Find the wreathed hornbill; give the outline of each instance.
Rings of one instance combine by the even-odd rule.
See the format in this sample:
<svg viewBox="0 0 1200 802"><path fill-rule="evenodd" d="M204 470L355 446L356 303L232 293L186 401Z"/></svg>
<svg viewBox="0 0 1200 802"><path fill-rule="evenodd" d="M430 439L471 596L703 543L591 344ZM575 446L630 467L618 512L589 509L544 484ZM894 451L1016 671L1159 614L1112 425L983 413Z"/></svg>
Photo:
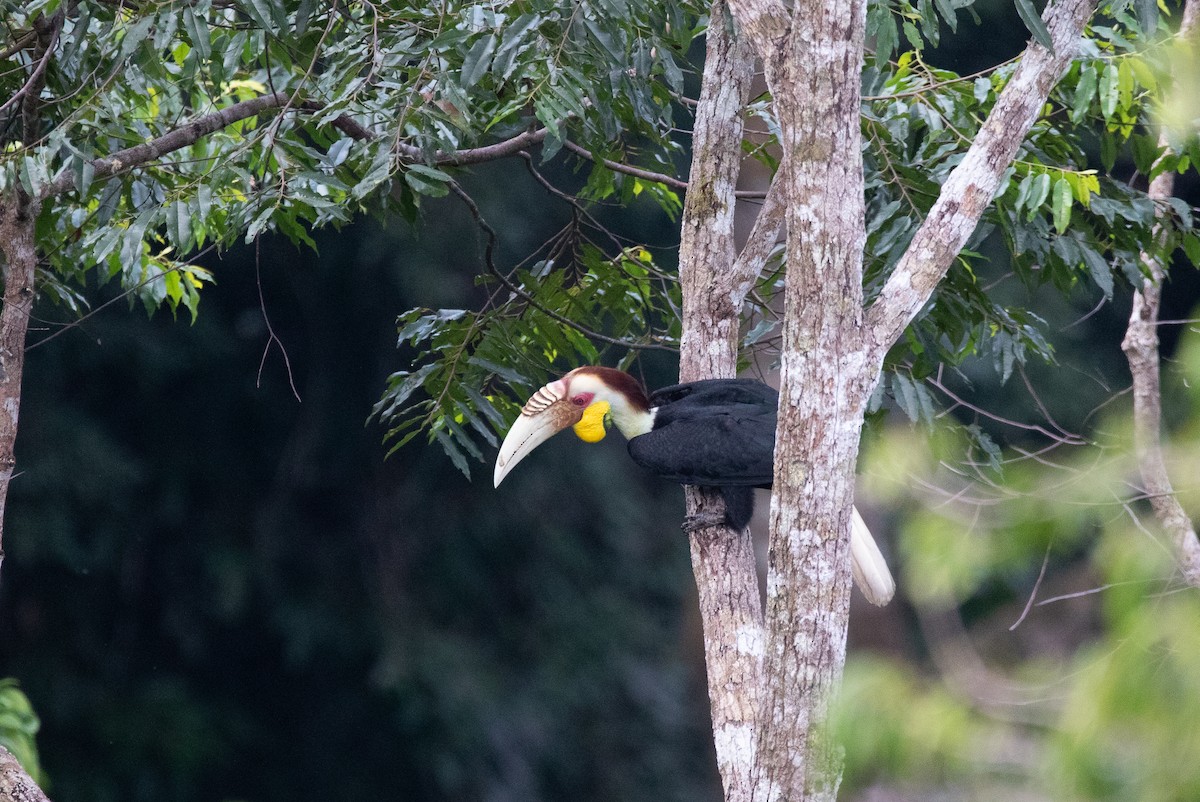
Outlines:
<svg viewBox="0 0 1200 802"><path fill-rule="evenodd" d="M603 367L581 367L542 387L527 401L501 446L493 474L496 487L512 468L546 439L569 426L586 442L599 442L611 423L628 439L628 450L634 461L662 478L688 485L718 488L725 499L727 524L739 531L749 523L753 510L753 487L771 487L778 395L771 387L751 379L716 379L673 385L647 395L638 379L619 370ZM894 580L868 528L854 509L851 532L851 550L854 578L868 600L877 605L887 604L895 590Z"/></svg>

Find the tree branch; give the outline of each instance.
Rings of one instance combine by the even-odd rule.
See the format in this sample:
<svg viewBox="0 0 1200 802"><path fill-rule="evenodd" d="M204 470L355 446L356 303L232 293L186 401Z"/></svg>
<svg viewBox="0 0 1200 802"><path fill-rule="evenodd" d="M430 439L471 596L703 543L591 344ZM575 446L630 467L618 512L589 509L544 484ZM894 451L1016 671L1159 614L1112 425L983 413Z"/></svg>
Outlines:
<svg viewBox="0 0 1200 802"><path fill-rule="evenodd" d="M611 171L630 175L650 181L661 183L674 189L686 191L689 185L687 181L662 173L652 171L604 158L597 158L592 152L566 139L563 144L566 149L587 160L597 162ZM764 192L753 190L735 190L733 194L736 199L760 199L765 197Z"/></svg>
<svg viewBox="0 0 1200 802"><path fill-rule="evenodd" d="M757 281L768 258L778 242L780 230L784 223L785 206L780 200L782 191L777 188L778 184L774 180L766 193L764 203L758 212L751 230L731 269L733 303L740 308L746 297Z"/></svg>
<svg viewBox="0 0 1200 802"><path fill-rule="evenodd" d="M36 221L42 207L42 197L31 197L18 185L0 194L0 254L3 258L3 304L0 308L0 565L3 560L2 542L6 501L15 467L15 442L18 431L26 337L35 295L35 283L38 254L36 242ZM39 17L34 23L38 48L43 51L30 78L23 87L29 94L22 106L22 142L27 147L37 138L40 125L40 92L42 80L62 23L62 10L49 20Z"/></svg>
<svg viewBox="0 0 1200 802"><path fill-rule="evenodd" d="M27 96L36 97L43 85L45 71L53 55L54 47L61 30L62 20L61 10L48 21L39 15L34 24L33 38L29 42L38 44L34 68L28 79L10 98L0 105L0 114Z"/></svg>
<svg viewBox="0 0 1200 802"><path fill-rule="evenodd" d="M780 360L780 392L773 475L763 666L764 688L759 723L755 798L833 802L841 779L841 749L832 741L826 725L845 661L851 586L850 534L856 465L864 411L876 378L863 359L862 302L863 252L866 238L861 123L861 71L864 60L866 1L797 0L792 5L789 35L763 63L780 131L781 167L775 180L781 184L787 231L787 264Z"/></svg>
<svg viewBox="0 0 1200 802"><path fill-rule="evenodd" d="M1179 566L1186 581L1192 586L1200 587L1200 544L1193 524L1175 495L1163 455L1161 440L1162 423L1159 342L1157 331L1162 289L1166 271L1162 258L1144 251L1140 260L1150 275L1134 294L1132 311L1122 345L1130 367L1133 390L1133 437L1144 488L1159 522L1171 540ZM1200 13L1200 1L1186 0L1178 37L1185 41L1196 38ZM1154 201L1165 201L1174 194L1174 172L1165 170L1151 181L1147 194ZM1170 145L1164 130L1159 137L1159 147L1168 152ZM1160 227L1156 225L1154 239L1159 241Z"/></svg>
<svg viewBox="0 0 1200 802"><path fill-rule="evenodd" d="M867 310L866 323L873 363L880 364L886 352L929 299L969 237L1000 187L1000 180L1038 116L1050 92L1078 52L1081 30L1093 11L1096 0L1058 0L1047 6L1043 17L1054 43L1054 52L1032 42L960 164L950 173L938 198L873 305Z"/></svg>
<svg viewBox="0 0 1200 802"><path fill-rule="evenodd" d="M630 175L663 184L674 189L687 190L687 182L676 177L639 168L604 158L599 159L590 151L569 140L565 140L563 144L564 148L589 161L598 162L610 170Z"/></svg>
<svg viewBox="0 0 1200 802"><path fill-rule="evenodd" d="M463 166L490 161L517 155L524 149L542 142L548 133L548 128L532 129L500 142L475 148L452 151L437 151L432 158L433 163L441 165ZM397 143L396 149L399 156L403 161L424 163L427 158L421 149L402 143Z"/></svg>
<svg viewBox="0 0 1200 802"><path fill-rule="evenodd" d="M200 116L148 142L133 146L91 162L95 179L103 179L147 164L166 155L196 143L202 138L234 123L254 117L264 112L287 107L293 98L287 92L275 92L235 103L218 111ZM507 140L480 147L447 152L439 151L434 155L434 162L443 165L464 166L517 155L522 149L541 142L548 132L544 128L524 132ZM45 187L41 195L43 199L65 193L76 184L75 170L65 169ZM341 115L330 123L354 139L371 140L375 134L347 115ZM396 147L399 159L412 162L425 162L425 156L421 149L399 142ZM309 112L318 112L325 109L319 102L301 101L297 108Z"/></svg>
<svg viewBox="0 0 1200 802"><path fill-rule="evenodd" d="M0 802L50 802L43 792L24 770L14 756L4 747L0 745Z"/></svg>
<svg viewBox="0 0 1200 802"><path fill-rule="evenodd" d="M678 350L671 346L654 342L641 342L613 337L593 330L560 314L540 303L531 295L509 279L495 264L494 255L498 240L496 232L483 217L478 206L457 181L451 181L446 185L467 207L476 223L484 233L486 241L484 258L488 271L498 279L505 288L531 306L554 320L579 332L585 336L595 340L635 350L662 350L672 352Z"/></svg>
<svg viewBox="0 0 1200 802"><path fill-rule="evenodd" d="M200 116L171 131L148 142L133 146L91 162L95 179L103 179L146 164L173 152L194 144L204 137L232 124L256 116L264 111L281 107L289 103L290 95L285 92L275 92L235 103L218 111ZM65 169L41 192L44 199L70 190L76 184L75 170Z"/></svg>

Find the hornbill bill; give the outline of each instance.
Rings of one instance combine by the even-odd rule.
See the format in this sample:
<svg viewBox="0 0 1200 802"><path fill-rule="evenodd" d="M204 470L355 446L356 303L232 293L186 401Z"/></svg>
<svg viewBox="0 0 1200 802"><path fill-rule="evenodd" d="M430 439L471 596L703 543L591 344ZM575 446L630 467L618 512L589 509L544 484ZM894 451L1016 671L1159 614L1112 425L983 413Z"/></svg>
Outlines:
<svg viewBox="0 0 1200 802"><path fill-rule="evenodd" d="M597 442L605 436L607 425L612 424L628 439L628 450L634 461L662 478L683 484L720 489L725 501L727 524L740 531L749 523L753 510L753 487L771 487L772 481L778 393L763 383L748 379L719 379L677 384L647 395L640 382L631 375L610 367L581 367L542 387L529 399L502 443L493 474L496 487L514 466L545 440L570 425L585 442ZM887 604L896 589L887 564L856 509L852 512L851 551L854 578L868 600L877 605Z"/></svg>

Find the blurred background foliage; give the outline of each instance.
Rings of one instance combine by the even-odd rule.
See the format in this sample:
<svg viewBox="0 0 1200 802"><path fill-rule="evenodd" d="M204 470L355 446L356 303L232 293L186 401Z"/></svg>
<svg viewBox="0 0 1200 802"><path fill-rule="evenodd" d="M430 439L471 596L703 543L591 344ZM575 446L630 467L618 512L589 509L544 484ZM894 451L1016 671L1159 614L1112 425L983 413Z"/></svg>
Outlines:
<svg viewBox="0 0 1200 802"><path fill-rule="evenodd" d="M115 286L90 287L89 297L118 301L58 335L63 309L43 305L32 339L0 597L0 675L20 680L0 687L0 741L37 773L33 734L54 800L258 800L399 798L409 800L717 800L719 796L679 489L633 470L617 437L590 448L565 436L549 443L499 491L465 478L438 445L415 440L384 461L386 427L368 420L390 376L411 366L417 351L395 339L399 309L478 308L490 287L478 285L484 238L467 208L452 196L426 203L419 225L354 221L339 232L313 231L317 255L270 235L202 263L215 276L196 322L128 311ZM936 378L992 418L935 393L952 413L913 425L894 408L872 421L863 452L860 504L891 558L901 584L898 599L882 611L855 601L844 700L836 725L846 752L847 800L1189 800L1198 798L1200 599L1179 587L1128 458L1128 375L1119 349L1129 298L1082 282L1068 293L1011 280L1004 254L981 244L989 260L979 277L997 304L1037 306L1057 362L1029 362L1004 382L988 354ZM563 229L573 214L518 163L498 163L462 181L499 237L498 264L516 265ZM1196 514L1200 345L1191 324L1164 326L1172 465L1182 498ZM1015 55L1027 34L1012 10L981 4L983 23L926 54L963 75ZM598 205L600 219L668 262L678 229L654 201L638 198L626 212ZM1194 271L1181 265L1167 289L1164 319L1186 320L1200 293ZM671 354L647 351L631 365L653 387L675 380ZM966 425L1002 446L1003 470L993 469ZM1059 443L1030 431L1035 424L1055 430Z"/></svg>

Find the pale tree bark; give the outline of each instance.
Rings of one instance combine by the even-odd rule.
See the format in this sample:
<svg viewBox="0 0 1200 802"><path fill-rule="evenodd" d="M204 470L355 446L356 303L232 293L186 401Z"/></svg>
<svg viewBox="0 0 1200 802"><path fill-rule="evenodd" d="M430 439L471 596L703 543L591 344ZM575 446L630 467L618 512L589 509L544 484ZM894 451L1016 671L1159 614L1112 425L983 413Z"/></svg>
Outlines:
<svg viewBox="0 0 1200 802"><path fill-rule="evenodd" d="M25 357L25 340L34 298L34 286L37 256L34 238L34 228L39 206L22 192L16 191L0 199L0 250L4 258L4 286L3 307L0 311L0 522L4 520L6 501L15 466L15 446L20 408L22 379ZM3 561L3 544L0 540L0 567Z"/></svg>
<svg viewBox="0 0 1200 802"><path fill-rule="evenodd" d="M15 467L15 444L19 418L26 335L35 295L34 289L38 257L35 241L35 223L41 208L41 197L30 195L18 186L0 197L0 253L4 280L3 307L0 311L0 568L3 562L3 524L8 493ZM40 94L44 84L46 67L49 62L63 22L63 11L49 17L39 16L35 22L31 62L34 66L22 91L12 101L21 100L19 137L22 143L33 142L40 134Z"/></svg>
<svg viewBox="0 0 1200 802"><path fill-rule="evenodd" d="M865 240L865 204L860 132L860 90L865 34L866 0L832 3L812 0L794 3L788 36L779 49L783 61L767 71L781 132L783 194L787 200L787 274L781 362L779 428L776 445L766 602L765 695L759 729L760 774L756 798L768 800L835 800L841 772L838 749L820 731L844 663L851 580L848 537L859 439L866 405L877 376L867 367L862 336L862 265Z"/></svg>
<svg viewBox="0 0 1200 802"><path fill-rule="evenodd" d="M1132 310L1122 347L1126 355L1132 377L1134 444L1144 488L1158 521L1171 540L1182 575L1191 586L1200 587L1200 543L1191 520L1175 495L1164 458L1161 441L1162 424L1158 324L1162 287L1167 272L1162 257L1143 252L1141 259L1144 268L1150 275L1134 294ZM1177 38L1195 48L1200 48L1200 1L1186 0ZM1147 195L1156 202L1166 201L1174 193L1174 172L1166 170L1151 180ZM1170 148L1165 130L1159 137L1159 148Z"/></svg>
<svg viewBox="0 0 1200 802"><path fill-rule="evenodd" d="M779 425L772 507L765 635L758 714L751 727L757 747L742 753L755 762L751 770L754 800L833 800L840 782L839 750L819 735L844 664L850 583L848 536L854 476L864 412L888 349L929 299L998 190L1002 177L1056 82L1077 53L1081 31L1095 0L1058 0L1043 15L1054 44L1053 50L1031 45L965 157L946 182L935 205L875 303L864 311L862 295L864 208L859 115L859 85L864 45L865 2L728 0L739 29L762 62L782 133L781 171L772 190L786 215L788 240ZM729 773L743 777L743 768L721 766L729 794ZM710 674L717 649L709 645ZM714 701L721 691L709 678ZM725 639L737 639L736 630L726 630Z"/></svg>
<svg viewBox="0 0 1200 802"><path fill-rule="evenodd" d="M741 306L750 281L738 277L734 236L735 189L741 161L742 117L753 75L753 57L747 46L734 36L723 0L713 2L701 91L693 133L693 155L682 219L680 264L683 304L680 380L736 376ZM750 770L754 763L754 732L762 646L762 615L754 552L749 530L734 532L721 524L694 530L689 540L702 622L715 751L727 801L750 800ZM719 516L724 507L718 493L687 487L685 494L688 517Z"/></svg>
<svg viewBox="0 0 1200 802"><path fill-rule="evenodd" d="M48 798L24 770L14 756L4 747L0 745L0 802L49 802Z"/></svg>

